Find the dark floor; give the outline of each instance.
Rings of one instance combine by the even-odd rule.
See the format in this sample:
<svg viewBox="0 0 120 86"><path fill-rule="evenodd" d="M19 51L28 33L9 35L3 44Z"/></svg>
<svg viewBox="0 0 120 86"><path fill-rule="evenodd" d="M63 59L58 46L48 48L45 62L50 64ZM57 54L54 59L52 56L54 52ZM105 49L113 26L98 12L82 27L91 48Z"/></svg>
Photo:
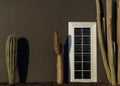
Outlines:
<svg viewBox="0 0 120 86"><path fill-rule="evenodd" d="M36 82L32 83L20 84L11 85L8 85L8 83L0 83L0 86L111 86L109 83L105 82L91 83L69 83L59 84L51 82L37 82L35 83ZM117 86L118 86L118 85L117 84Z"/></svg>

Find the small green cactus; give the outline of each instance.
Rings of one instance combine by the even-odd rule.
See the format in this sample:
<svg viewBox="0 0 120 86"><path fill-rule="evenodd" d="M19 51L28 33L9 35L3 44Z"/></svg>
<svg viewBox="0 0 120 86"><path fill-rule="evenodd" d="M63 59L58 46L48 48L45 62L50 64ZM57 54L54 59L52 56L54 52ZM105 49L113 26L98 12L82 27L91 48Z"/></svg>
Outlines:
<svg viewBox="0 0 120 86"><path fill-rule="evenodd" d="M10 35L7 39L6 44L6 61L7 65L8 75L9 84L14 84L15 82L15 70L16 62L17 48L17 40L15 36L14 35Z"/></svg>

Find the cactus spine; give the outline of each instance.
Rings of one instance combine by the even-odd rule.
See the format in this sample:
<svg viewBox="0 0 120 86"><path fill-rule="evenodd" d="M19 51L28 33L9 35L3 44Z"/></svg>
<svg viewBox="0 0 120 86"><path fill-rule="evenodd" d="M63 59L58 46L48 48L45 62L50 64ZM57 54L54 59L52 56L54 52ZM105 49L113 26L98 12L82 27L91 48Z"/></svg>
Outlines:
<svg viewBox="0 0 120 86"><path fill-rule="evenodd" d="M15 66L16 61L15 63L16 59L15 61L17 53L17 40L15 36L14 35L10 35L7 39L6 44L6 61L7 65L8 75L9 84L14 84L15 82L15 68L16 64Z"/></svg>

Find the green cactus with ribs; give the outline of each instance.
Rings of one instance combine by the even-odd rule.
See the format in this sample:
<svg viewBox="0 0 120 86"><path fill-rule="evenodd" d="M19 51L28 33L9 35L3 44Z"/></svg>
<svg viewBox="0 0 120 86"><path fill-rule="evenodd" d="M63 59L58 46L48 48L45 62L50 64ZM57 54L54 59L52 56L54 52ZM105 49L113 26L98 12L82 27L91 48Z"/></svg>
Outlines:
<svg viewBox="0 0 120 86"><path fill-rule="evenodd" d="M6 43L6 60L7 66L8 76L9 84L14 84L15 82L15 76L16 72L15 74L16 67L16 63L17 49L17 39L15 35L11 35L9 36L8 37Z"/></svg>

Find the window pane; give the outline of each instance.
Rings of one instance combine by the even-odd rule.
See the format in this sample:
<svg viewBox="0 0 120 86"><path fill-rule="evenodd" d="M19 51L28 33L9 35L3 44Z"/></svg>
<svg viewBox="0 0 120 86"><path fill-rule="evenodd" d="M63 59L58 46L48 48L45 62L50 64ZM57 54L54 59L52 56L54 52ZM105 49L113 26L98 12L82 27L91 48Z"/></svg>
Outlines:
<svg viewBox="0 0 120 86"><path fill-rule="evenodd" d="M76 35L82 35L82 28L75 28L74 33Z"/></svg>
<svg viewBox="0 0 120 86"><path fill-rule="evenodd" d="M90 69L91 65L90 67L90 62L83 62L83 70L90 70L91 68Z"/></svg>
<svg viewBox="0 0 120 86"><path fill-rule="evenodd" d="M91 72L89 71L83 71L83 79L90 79L91 77Z"/></svg>
<svg viewBox="0 0 120 86"><path fill-rule="evenodd" d="M90 45L83 45L83 52L86 53L90 53Z"/></svg>
<svg viewBox="0 0 120 86"><path fill-rule="evenodd" d="M90 37L83 37L83 44L90 44Z"/></svg>
<svg viewBox="0 0 120 86"><path fill-rule="evenodd" d="M75 54L75 61L82 61L82 55L80 54Z"/></svg>
<svg viewBox="0 0 120 86"><path fill-rule="evenodd" d="M83 54L83 61L90 61L90 54Z"/></svg>
<svg viewBox="0 0 120 86"><path fill-rule="evenodd" d="M75 71L75 79L81 79L82 77L82 72L80 71Z"/></svg>
<svg viewBox="0 0 120 86"><path fill-rule="evenodd" d="M82 63L80 62L75 62L75 70L82 70Z"/></svg>
<svg viewBox="0 0 120 86"><path fill-rule="evenodd" d="M82 52L82 45L75 45L75 52L78 53Z"/></svg>
<svg viewBox="0 0 120 86"><path fill-rule="evenodd" d="M80 37L75 37L75 44L81 44L82 42L82 38Z"/></svg>
<svg viewBox="0 0 120 86"><path fill-rule="evenodd" d="M83 28L83 35L90 35L90 28Z"/></svg>

